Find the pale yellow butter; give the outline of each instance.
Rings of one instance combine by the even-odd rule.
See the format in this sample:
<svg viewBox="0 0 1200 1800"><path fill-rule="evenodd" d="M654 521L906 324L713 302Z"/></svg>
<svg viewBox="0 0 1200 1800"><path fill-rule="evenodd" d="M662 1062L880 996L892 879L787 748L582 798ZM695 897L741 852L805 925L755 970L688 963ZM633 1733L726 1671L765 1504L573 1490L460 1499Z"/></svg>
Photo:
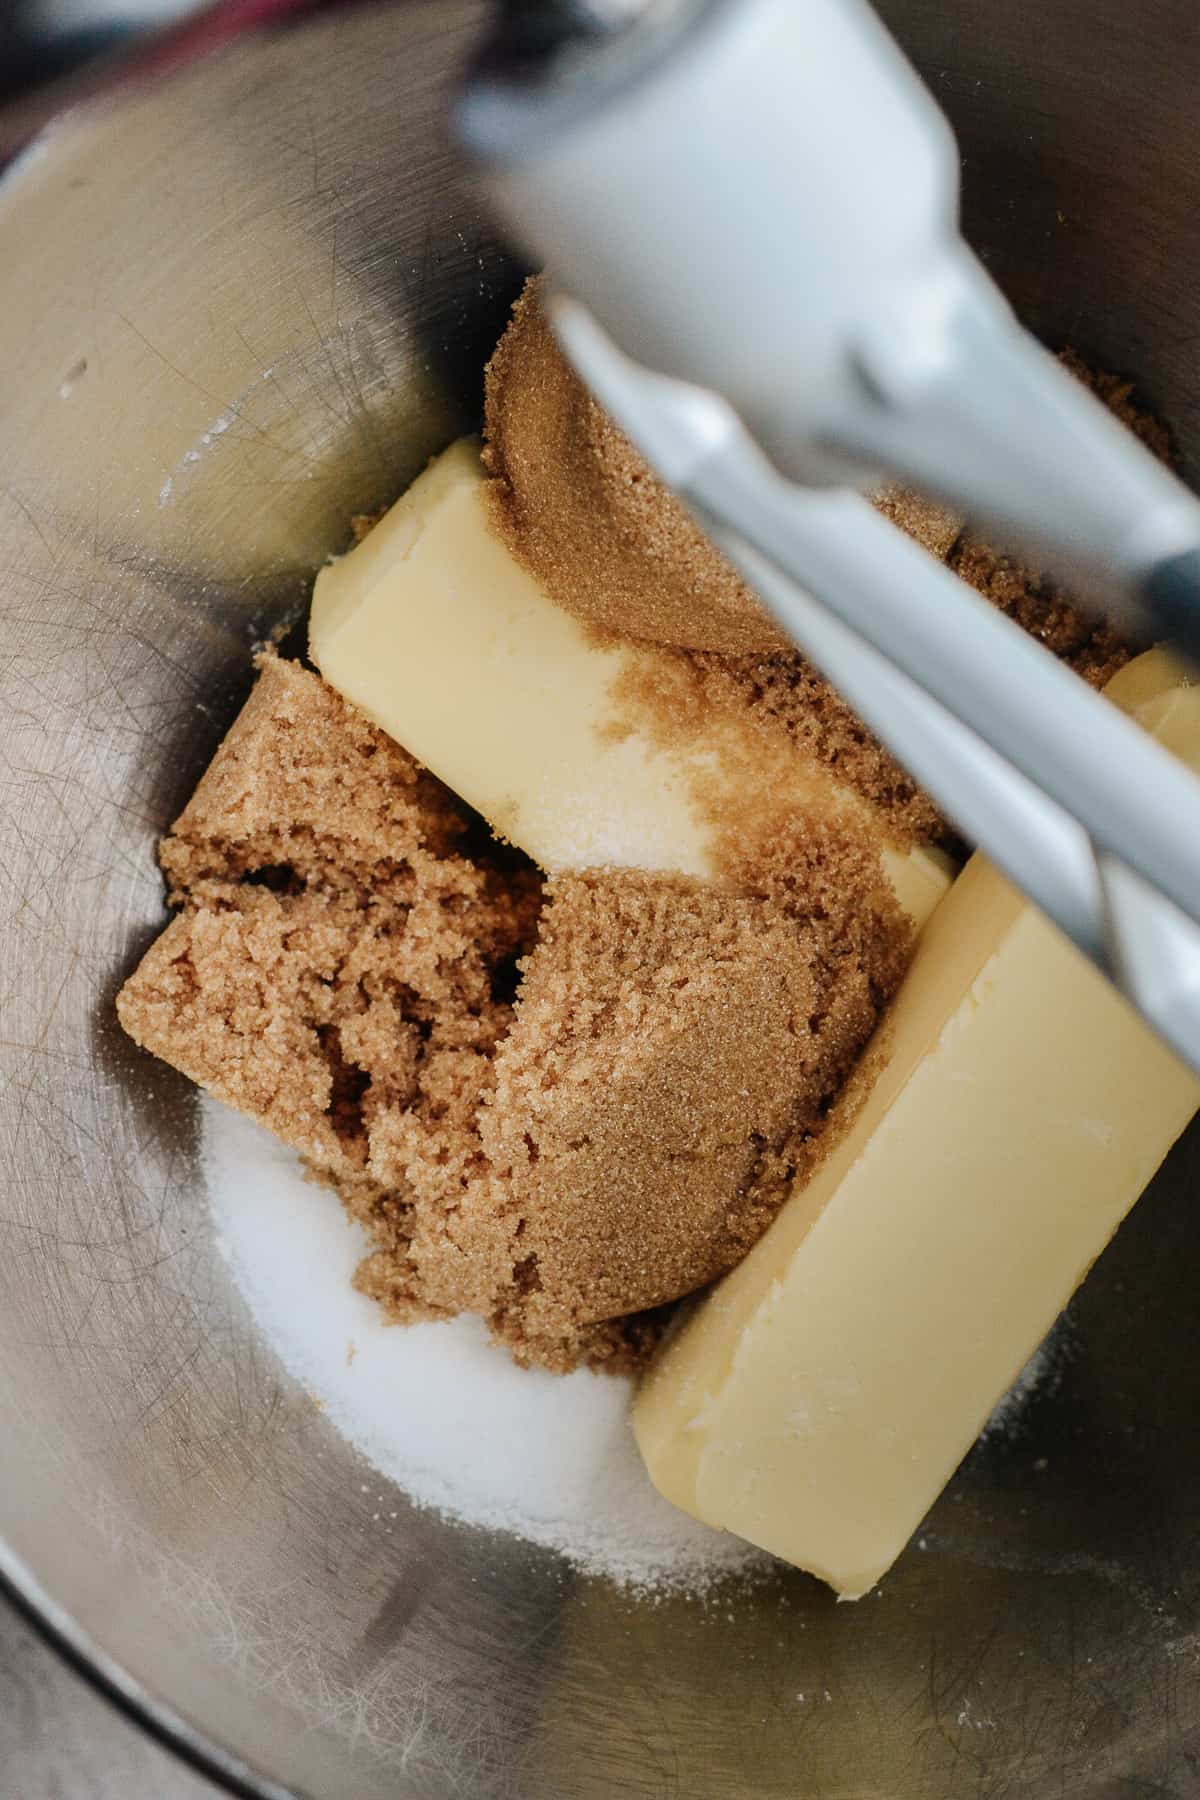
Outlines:
<svg viewBox="0 0 1200 1800"><path fill-rule="evenodd" d="M821 763L730 721L702 721L690 741L659 743L618 695L620 685L664 659L654 648L603 644L547 598L535 579L515 562L490 526L477 443L464 439L435 461L355 550L321 572L316 584L310 628L310 653L326 679L544 868L632 867L714 878L718 873L718 830L702 795L715 790L785 818L799 811L843 809L883 828L865 801L836 781ZM918 925L949 886L952 870L938 854L885 847L881 859L901 903Z"/></svg>
<svg viewBox="0 0 1200 1800"><path fill-rule="evenodd" d="M876 1047L883 1065L846 1134L744 1262L702 1303L647 1376L635 1406L635 1434L654 1484L678 1506L820 1576L846 1597L862 1596L892 1564L1010 1384L1200 1104L1200 1086L1085 960L978 855L932 917ZM1152 651L1117 678L1108 691L1182 758L1200 770L1200 688L1186 688L1167 657Z"/></svg>

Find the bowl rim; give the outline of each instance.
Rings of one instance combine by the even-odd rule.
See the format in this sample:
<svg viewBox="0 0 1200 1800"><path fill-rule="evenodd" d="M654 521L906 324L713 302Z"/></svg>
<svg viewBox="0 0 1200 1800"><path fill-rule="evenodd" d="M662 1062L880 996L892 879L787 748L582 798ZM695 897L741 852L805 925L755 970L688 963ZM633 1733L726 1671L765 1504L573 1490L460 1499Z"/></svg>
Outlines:
<svg viewBox="0 0 1200 1800"><path fill-rule="evenodd" d="M149 1692L121 1664L101 1650L67 1610L55 1602L31 1569L0 1539L0 1597L75 1674L131 1724L187 1766L238 1800L305 1800L299 1791L271 1782Z"/></svg>
<svg viewBox="0 0 1200 1800"><path fill-rule="evenodd" d="M160 1699L99 1646L65 1607L57 1603L30 1566L0 1537L0 1603L6 1603L72 1672L133 1726L216 1787L239 1800L309 1800L303 1792L272 1781ZM113 105L112 94L100 93L53 115L8 162L0 165L0 200L9 200L27 169L54 153L62 127L101 124ZM179 69L143 76L140 86L169 82Z"/></svg>

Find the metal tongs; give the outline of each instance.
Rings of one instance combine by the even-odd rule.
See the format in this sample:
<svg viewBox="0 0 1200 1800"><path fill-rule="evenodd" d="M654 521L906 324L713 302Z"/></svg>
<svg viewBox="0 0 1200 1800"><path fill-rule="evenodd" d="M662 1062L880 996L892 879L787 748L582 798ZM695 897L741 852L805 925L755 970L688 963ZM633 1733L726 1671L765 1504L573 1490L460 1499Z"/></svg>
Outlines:
<svg viewBox="0 0 1200 1800"><path fill-rule="evenodd" d="M1025 335L956 233L956 168L945 122L861 0L626 0L615 8L574 0L566 40L545 29L556 0L514 0L513 13L541 20L541 37L506 64L492 49L468 86L459 122L503 211L580 301L555 295L552 316L564 347L589 386L799 645L943 809L1130 999L1179 1055L1200 1071L1200 780L844 485L897 472L995 522L1101 592L1126 623L1200 651L1200 505ZM776 242L786 228L807 239L800 261Z"/></svg>

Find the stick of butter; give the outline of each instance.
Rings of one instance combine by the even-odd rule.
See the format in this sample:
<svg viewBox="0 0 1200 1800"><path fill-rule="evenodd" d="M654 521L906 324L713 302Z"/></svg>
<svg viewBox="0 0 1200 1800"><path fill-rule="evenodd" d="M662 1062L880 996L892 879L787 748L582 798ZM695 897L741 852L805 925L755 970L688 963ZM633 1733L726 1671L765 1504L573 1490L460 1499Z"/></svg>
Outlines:
<svg viewBox="0 0 1200 1800"><path fill-rule="evenodd" d="M931 920L862 1075L870 1090L846 1097L845 1133L742 1264L701 1303L649 1372L635 1405L634 1432L653 1482L674 1504L821 1577L847 1599L862 1596L892 1564L1013 1380L1200 1104L1200 1082L1170 1054L1086 960L980 856L973 858ZM1157 650L1137 659L1110 684L1108 694L1193 767L1200 771L1200 689L1184 686L1177 666Z"/></svg>
<svg viewBox="0 0 1200 1800"><path fill-rule="evenodd" d="M327 680L546 870L629 867L719 878L719 828L703 796L714 793L770 812L762 824L808 809L852 812L880 834L882 865L904 909L920 926L949 886L953 870L937 852L889 847L880 816L821 763L732 719L698 721L691 739L659 741L619 697L634 676L666 668L666 654L649 646L601 642L547 597L535 579L515 562L490 523L477 442L466 438L439 457L354 550L319 573L310 624L310 654Z"/></svg>

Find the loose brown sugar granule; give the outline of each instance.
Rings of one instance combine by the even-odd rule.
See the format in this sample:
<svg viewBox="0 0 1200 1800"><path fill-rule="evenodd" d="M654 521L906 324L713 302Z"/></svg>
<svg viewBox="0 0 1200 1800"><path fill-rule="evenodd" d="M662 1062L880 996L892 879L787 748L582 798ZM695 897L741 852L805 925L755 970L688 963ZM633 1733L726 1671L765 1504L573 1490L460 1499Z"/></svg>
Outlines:
<svg viewBox="0 0 1200 1800"><path fill-rule="evenodd" d="M352 515L350 521L351 530L355 545L362 543L374 527L385 515L387 508L381 508L369 513Z"/></svg>
<svg viewBox="0 0 1200 1800"><path fill-rule="evenodd" d="M902 843L939 842L946 828L935 805L896 759L862 723L841 696L804 657L795 654L756 658L721 659L692 653L692 675L717 709L747 710L759 730L785 733L790 742L806 749L881 812L895 841Z"/></svg>
<svg viewBox="0 0 1200 1800"><path fill-rule="evenodd" d="M807 749L888 818L896 841L948 841L949 833L936 808L836 693L766 620L753 597L569 370L546 324L537 281L528 284L487 373L487 464L495 478L490 490L495 522L509 549L535 573L557 601L608 631L674 646L714 716L736 714ZM1128 659L1129 648L1111 626L1097 621L1045 579L967 532L951 512L903 488L890 487L876 497L875 505L1091 684L1101 688ZM1061 358L1158 456L1167 457L1167 433L1133 400L1130 382L1089 368L1069 350ZM664 672L664 707L677 687L678 669Z"/></svg>
<svg viewBox="0 0 1200 1800"><path fill-rule="evenodd" d="M880 811L896 841L951 842L951 836L936 807L812 665L796 652L741 656L677 650L657 676L658 693L642 688L639 720L656 719L658 732L669 737L675 731L682 691L689 692L689 732L704 709L715 723L724 717L803 747ZM1128 662L1131 650L1115 629L1079 606L1052 582L966 531L947 547L950 568L1092 686L1100 689ZM1089 369L1069 350L1060 358L1161 460L1169 460L1169 439L1160 423L1132 401L1133 384L1114 375Z"/></svg>
<svg viewBox="0 0 1200 1800"><path fill-rule="evenodd" d="M843 791L843 809L854 795L867 805L859 810L859 823L895 846L938 841L946 828L934 805L831 687L803 657L793 654L733 657L706 652L661 650L652 658L632 662L612 694L619 727L634 725L661 746L720 745L722 753L707 776L700 766L693 780L693 803L716 826L744 837L756 829L765 835L794 816L797 805L810 816L820 803L806 809L797 792L807 767L814 789L824 773L826 795L834 781Z"/></svg>
<svg viewBox="0 0 1200 1800"><path fill-rule="evenodd" d="M949 557L950 568L1094 687L1103 687L1129 659L1131 650L1115 628L1078 603L1052 580L968 531L962 536ZM1170 461L1170 438L1161 423L1133 400L1134 383L1111 373L1091 368L1069 348L1060 354L1060 361L1080 381L1091 389L1109 410L1161 460Z"/></svg>
<svg viewBox="0 0 1200 1800"><path fill-rule="evenodd" d="M486 443L483 460L494 479L489 490L496 525L512 554L534 574L559 604L606 631L667 644L738 654L787 649L788 643L755 597L574 375L558 347L543 310L540 279L529 282L485 374ZM957 522L942 508L892 487L882 505L898 524L942 555L957 534Z"/></svg>
<svg viewBox="0 0 1200 1800"><path fill-rule="evenodd" d="M644 685L637 720L667 738L681 685L692 691L693 706L706 708L716 729L721 719L737 719L741 727L801 748L878 810L888 835L898 844L950 842L947 825L932 800L809 662L797 653L736 657L676 650L654 673L654 692ZM1093 686L1101 688L1129 659L1129 649L1109 625L1095 624L1006 557L964 535L952 553L950 566Z"/></svg>
<svg viewBox="0 0 1200 1800"><path fill-rule="evenodd" d="M628 1369L646 1358L662 1330L660 1314L583 1322L573 1306L526 1329L522 1305L533 1289L526 1252L514 1249L513 1209L525 1204L508 1171L495 1175L480 1136L480 1105L495 1088L494 1052L510 1026L517 959L534 945L542 882L524 859L481 838L455 799L313 674L268 656L249 700L161 851L177 913L120 993L117 1013L130 1036L297 1149L366 1229L374 1245L357 1279L396 1319L438 1318L470 1307L490 1319L521 1361Z"/></svg>
<svg viewBox="0 0 1200 1800"><path fill-rule="evenodd" d="M445 1219L445 1242L414 1241L405 1248L418 1293L461 1293L466 1264L476 1271L475 1306L520 1359L559 1368L600 1356L612 1317L657 1307L706 1283L741 1259L773 1217L795 1177L814 1161L827 1108L861 1051L902 966L891 922L875 922L820 855L809 855L756 892L726 892L680 877L624 873L561 876L549 882L537 947L528 959L513 1026L496 1052L493 1084L478 1124L484 1164ZM627 1367L637 1345L626 1333L611 1354ZM642 1319L647 1344L657 1338L657 1323ZM379 1264L371 1281L387 1281L395 1272ZM864 882L878 879L864 861Z"/></svg>
<svg viewBox="0 0 1200 1800"><path fill-rule="evenodd" d="M644 693L639 722L655 719L660 733L666 730L681 684L691 687L694 705L708 708L714 723L724 717L803 748L880 811L895 842L947 842L947 826L933 802L810 662L795 652L753 656L720 656L706 652L674 651L656 676L659 694ZM1102 688L1130 658L1130 648L1113 627L1078 608L1049 581L966 532L950 552L949 567L1093 687Z"/></svg>
<svg viewBox="0 0 1200 1800"><path fill-rule="evenodd" d="M252 696L162 850L178 913L121 992L117 1011L130 1035L300 1150L372 1240L357 1283L399 1320L477 1311L521 1363L631 1370L649 1355L665 1326L665 1303L730 1267L768 1224L794 1176L817 1155L826 1109L864 1045L904 957L895 922L876 906L877 865L828 828L779 845L776 867L729 865L730 891L673 877L586 874L552 881L538 931L541 883L522 858L477 846L465 812L400 750L303 669L267 658ZM520 956L524 976L516 1008L511 1001Z"/></svg>
<svg viewBox="0 0 1200 1800"><path fill-rule="evenodd" d="M462 839L468 824L462 807L398 745L346 706L332 689L296 664L269 653L259 658L256 684L188 803L159 848L172 899L213 885L219 893L254 871L257 882L283 887L291 876L371 891L405 868L413 848L444 855Z"/></svg>
<svg viewBox="0 0 1200 1800"><path fill-rule="evenodd" d="M962 519L957 513L930 498L898 485L890 485L873 496L873 505L889 520L940 560L947 558L962 529Z"/></svg>
<svg viewBox="0 0 1200 1800"><path fill-rule="evenodd" d="M452 796L313 675L268 657L252 697L162 850L177 916L122 992L117 1007L130 1034L300 1149L372 1239L357 1284L399 1320L478 1312L521 1363L634 1369L653 1350L674 1298L736 1262L829 1145L828 1116L905 965L908 930L881 881L876 846L853 813L803 812L767 839L753 808L735 807L721 836L728 890L642 875L575 876L551 883L539 933L540 880L525 860L490 846ZM914 790L888 789L882 755L847 713L838 718L789 655L736 658L700 654L678 659L690 708L728 705L757 729L815 733L823 760L915 836L931 827ZM1060 652L1098 669L1111 651L1093 634L1079 637L1062 601L1001 558L964 568ZM525 979L514 1011L518 959Z"/></svg>
<svg viewBox="0 0 1200 1800"><path fill-rule="evenodd" d="M1050 580L1025 567L1019 560L992 547L970 533L965 532L949 558L952 570L1094 687L1103 687L1129 659L1131 650L1114 627L1085 613Z"/></svg>
<svg viewBox="0 0 1200 1800"><path fill-rule="evenodd" d="M537 1330L521 1310L519 1285L514 1284L513 1297L507 1309L490 1313L484 1308L465 1308L455 1303L440 1309L431 1303L414 1299L414 1269L407 1244L374 1252L360 1263L353 1280L356 1288L381 1307L387 1319L401 1325L473 1310L483 1312L493 1337L521 1368L538 1367L560 1375L583 1366L612 1375L634 1375L644 1368L656 1350L675 1310L669 1306L586 1325L569 1318L559 1328L543 1322Z"/></svg>
<svg viewBox="0 0 1200 1800"><path fill-rule="evenodd" d="M1170 434L1161 421L1135 399L1136 383L1127 377L1094 366L1086 361L1070 346L1060 352L1059 359L1069 372L1091 389L1114 416L1138 437L1160 461L1171 464L1173 457Z"/></svg>
<svg viewBox="0 0 1200 1800"><path fill-rule="evenodd" d="M952 570L1096 688L1103 687L1129 659L1130 649L1116 630L1063 592L1051 579L1032 570L1015 557L993 548L972 532L965 532L948 559ZM1164 426L1134 400L1134 384L1121 376L1089 367L1069 348L1061 353L1060 361L1079 380L1091 389L1110 411L1163 462L1171 461L1170 439Z"/></svg>
<svg viewBox="0 0 1200 1800"><path fill-rule="evenodd" d="M370 1167L374 1126L398 1107L421 1107L448 1059L475 1073L475 1093L481 1090L494 1046L510 1022L514 961L533 942L541 885L534 871L503 851L490 861L446 848L472 839L472 826L460 805L393 742L350 710L319 678L294 665L267 658L252 694L160 853L179 912L117 997L117 1012L129 1035L232 1105L255 1116L344 1189L376 1192ZM394 1212L408 1204L400 1192L379 1199Z"/></svg>
<svg viewBox="0 0 1200 1800"><path fill-rule="evenodd" d="M842 1060L827 1040L862 1033L867 980L857 970L850 1002L837 1009L840 1031L815 1029L810 1022L828 1017L830 975L814 939L769 900L719 892L682 879L628 875L565 878L552 885L538 949L531 958L514 1029L497 1054L496 1088L482 1121L482 1141L496 1181L511 1188L523 1228L516 1245L537 1288L524 1309L552 1322L591 1321L664 1303L710 1280L744 1253L765 1224L756 1181L766 1146L776 1146Z"/></svg>

